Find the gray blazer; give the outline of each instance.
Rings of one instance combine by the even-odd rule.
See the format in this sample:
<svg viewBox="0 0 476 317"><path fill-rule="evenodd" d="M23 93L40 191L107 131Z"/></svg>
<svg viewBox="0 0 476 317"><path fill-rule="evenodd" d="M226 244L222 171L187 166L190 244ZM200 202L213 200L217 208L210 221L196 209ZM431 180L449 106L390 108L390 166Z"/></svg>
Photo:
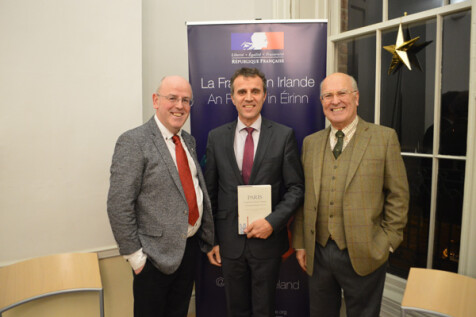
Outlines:
<svg viewBox="0 0 476 317"><path fill-rule="evenodd" d="M148 122L121 135L116 144L111 167L110 186L107 204L108 215L114 236L118 244L120 253L124 255L131 254L142 248L144 252L155 266L162 272L166 274L171 274L179 267L186 245L188 225L188 207L177 169L153 116ZM200 165L196 157L195 146L195 140L188 132L182 131L182 137L197 167L199 181L203 194L203 214L201 227L197 233L202 251L207 252L211 250L213 244L214 230L211 206Z"/></svg>
<svg viewBox="0 0 476 317"><path fill-rule="evenodd" d="M297 143L292 129L267 119L263 118L258 146L256 152L249 182L250 185L268 184L272 185L272 213L265 218L273 228L273 233L266 239L249 239L248 244L253 256L263 259L274 257L278 257L287 251L288 246L287 222L303 201L304 193L304 178ZM215 243L220 245L220 255L233 259L240 256L244 250L246 235L238 235L238 220L237 185L243 185L242 177L237 164L233 146L237 120L212 130L209 134L207 148L207 159L205 176L213 208L216 230Z"/></svg>

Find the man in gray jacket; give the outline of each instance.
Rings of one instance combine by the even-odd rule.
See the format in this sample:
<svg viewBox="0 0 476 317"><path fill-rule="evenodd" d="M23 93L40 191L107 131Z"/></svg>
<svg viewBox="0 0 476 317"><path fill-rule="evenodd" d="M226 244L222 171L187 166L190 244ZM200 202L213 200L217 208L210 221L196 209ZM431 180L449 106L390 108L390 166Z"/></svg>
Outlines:
<svg viewBox="0 0 476 317"><path fill-rule="evenodd" d="M191 86L183 77L171 76L163 79L152 100L157 113L148 122L121 135L117 141L112 161L110 183L107 208L111 226L121 254L129 261L134 272L133 292L134 296L134 316L186 316L193 286L194 274L199 247L205 252L210 251L213 243L214 229L211 207L202 173L195 152L195 139L182 128L189 115L190 109L193 103Z"/></svg>

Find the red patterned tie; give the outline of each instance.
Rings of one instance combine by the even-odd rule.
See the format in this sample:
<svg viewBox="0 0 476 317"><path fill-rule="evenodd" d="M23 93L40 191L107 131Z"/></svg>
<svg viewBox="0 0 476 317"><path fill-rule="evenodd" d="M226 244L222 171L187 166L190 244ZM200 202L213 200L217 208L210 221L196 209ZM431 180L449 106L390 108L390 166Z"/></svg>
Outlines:
<svg viewBox="0 0 476 317"><path fill-rule="evenodd" d="M249 181L253 164L254 154L254 143L252 135L254 128L249 127L245 128L248 133L245 142L243 158L242 169L242 177L245 185L249 183Z"/></svg>
<svg viewBox="0 0 476 317"><path fill-rule="evenodd" d="M190 225L194 225L199 217L199 213L197 203L196 194L188 161L187 156L181 142L179 137L175 135L171 138L175 144L176 160L179 174L180 178L187 202L189 209L189 216L188 221Z"/></svg>

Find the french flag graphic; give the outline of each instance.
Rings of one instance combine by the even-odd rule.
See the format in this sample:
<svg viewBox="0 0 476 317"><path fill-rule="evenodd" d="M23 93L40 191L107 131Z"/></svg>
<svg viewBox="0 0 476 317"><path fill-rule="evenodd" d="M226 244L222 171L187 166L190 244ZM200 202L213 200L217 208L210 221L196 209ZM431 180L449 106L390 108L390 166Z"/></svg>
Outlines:
<svg viewBox="0 0 476 317"><path fill-rule="evenodd" d="M284 50L284 32L254 32L252 33L231 33L231 50Z"/></svg>

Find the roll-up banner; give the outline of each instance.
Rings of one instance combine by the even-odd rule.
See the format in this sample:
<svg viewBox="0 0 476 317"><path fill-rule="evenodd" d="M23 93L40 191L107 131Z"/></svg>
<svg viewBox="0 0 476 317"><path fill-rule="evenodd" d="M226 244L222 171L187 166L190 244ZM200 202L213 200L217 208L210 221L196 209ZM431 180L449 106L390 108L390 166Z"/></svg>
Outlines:
<svg viewBox="0 0 476 317"><path fill-rule="evenodd" d="M327 20L264 20L258 21L202 22L187 23L189 58L189 77L193 91L194 104L191 110L191 131L197 142L197 154L203 168L205 161L206 145L208 133L211 129L237 119L237 113L231 100L230 87L230 76L240 67L254 67L259 69L266 75L268 94L261 113L264 117L293 128L300 148L304 137L324 128L324 117L319 97L320 91L319 84L325 78L326 70ZM298 265L294 254L290 251L284 256L279 280L277 284L276 317L281 316L304 317L309 316L309 302L307 290L307 277ZM206 255L202 255L196 285L196 317L219 317L226 316L226 304L224 290L224 281L220 269L209 264Z"/></svg>

